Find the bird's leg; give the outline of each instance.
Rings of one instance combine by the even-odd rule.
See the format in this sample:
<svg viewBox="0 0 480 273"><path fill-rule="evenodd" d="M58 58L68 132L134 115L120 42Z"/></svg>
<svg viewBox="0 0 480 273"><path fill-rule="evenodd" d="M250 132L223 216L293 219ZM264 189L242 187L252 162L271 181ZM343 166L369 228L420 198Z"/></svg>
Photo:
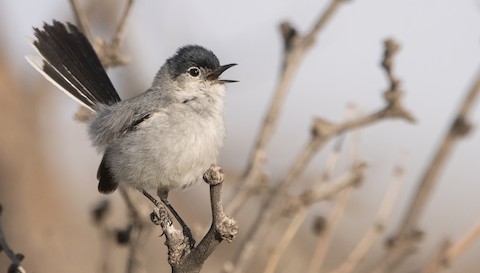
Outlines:
<svg viewBox="0 0 480 273"><path fill-rule="evenodd" d="M144 196L146 196L157 208L160 203L154 198L154 197L150 195L147 191L143 190L142 192Z"/></svg>
<svg viewBox="0 0 480 273"><path fill-rule="evenodd" d="M168 200L168 192L158 190L158 195L163 203L170 211L181 226L183 231L184 236L186 236L190 241L190 245L192 248L194 247L196 242L195 241L192 234L191 230L180 216L173 207ZM158 201L150 195L147 193L149 195L146 195L153 203L157 202L156 206L158 206ZM152 199L156 201L152 201L152 200ZM144 193L145 194L145 190Z"/></svg>

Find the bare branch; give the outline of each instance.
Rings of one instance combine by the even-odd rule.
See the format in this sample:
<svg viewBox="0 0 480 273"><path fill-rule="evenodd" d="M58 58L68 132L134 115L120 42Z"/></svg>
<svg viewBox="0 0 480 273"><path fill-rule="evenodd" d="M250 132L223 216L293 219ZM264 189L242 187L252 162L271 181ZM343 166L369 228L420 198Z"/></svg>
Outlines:
<svg viewBox="0 0 480 273"><path fill-rule="evenodd" d="M353 188L351 187L343 190L336 199L332 211L327 219L325 227L319 235L317 239L317 243L307 271L309 273L320 272L328 249L333 238L333 233L343 215L351 195Z"/></svg>
<svg viewBox="0 0 480 273"><path fill-rule="evenodd" d="M125 36L125 32L128 16L133 6L134 0L128 0L124 11L116 29L115 34L110 42L108 43L104 40L100 38L94 40L91 34L87 18L85 13L76 0L70 0L71 5L78 25L80 29L92 44L93 44L97 54L102 64L105 68L125 65L130 60L125 54L121 52L120 48L123 43Z"/></svg>
<svg viewBox="0 0 480 273"><path fill-rule="evenodd" d="M346 173L338 178L334 181L327 181L318 185L317 189L305 191L305 192L297 197L297 205L290 209L289 214L294 216L293 217L280 240L276 245L270 256L265 268L264 273L271 273L275 272L281 257L302 224L308 212L308 207L314 203L317 203L329 198L338 194L343 190L350 188L358 184L361 179L362 179L364 170L366 166L365 164L358 164Z"/></svg>
<svg viewBox="0 0 480 273"><path fill-rule="evenodd" d="M6 238L0 221L0 253L1 251L5 252L5 253L12 263L9 268L8 272L16 272L23 273L27 272L25 270L20 264L24 257L23 255L19 253L17 254L10 248L6 240ZM3 209L2 205L0 203L0 218L2 213Z"/></svg>
<svg viewBox="0 0 480 273"><path fill-rule="evenodd" d="M125 31L129 16L130 13L133 8L134 0L128 0L126 4L125 9L120 20L118 24L114 35L110 42L108 43L101 39L96 40L95 47L100 58L102 60L102 64L106 67L112 67L124 65L129 62L129 57L122 52L120 48L123 44L125 37Z"/></svg>
<svg viewBox="0 0 480 273"><path fill-rule="evenodd" d="M86 14L82 8L79 4L77 0L70 0L70 3L72 7L74 14L76 22L76 24L84 35L85 35L90 42L93 43L93 41L92 37L88 23L88 18L87 20Z"/></svg>
<svg viewBox="0 0 480 273"><path fill-rule="evenodd" d="M281 110L290 87L300 63L303 58L313 44L315 35L321 30L332 17L334 13L339 7L343 0L332 0L327 8L320 16L310 31L303 36L298 35L296 30L288 23L283 23L280 27L283 35L285 48L283 59L284 63L272 100L260 130L259 134L244 175L244 181L231 201L228 206L227 211L233 215L235 215L243 202L254 193L254 187L262 171L266 156L266 148L272 137L277 125Z"/></svg>
<svg viewBox="0 0 480 273"><path fill-rule="evenodd" d="M360 163L353 166L351 170L341 176L334 182L329 182L321 184L318 188L304 191L303 193L299 195L299 199L304 206L309 206L334 196L345 189L350 188L359 184L363 178L363 174L367 166L365 163Z"/></svg>
<svg viewBox="0 0 480 273"><path fill-rule="evenodd" d="M452 244L450 240L446 239L442 242L442 243L437 252L428 263L422 271L421 273L433 273L440 272L440 271L443 266L444 260L446 253Z"/></svg>
<svg viewBox="0 0 480 273"><path fill-rule="evenodd" d="M251 259L255 249L255 245L266 232L267 227L271 222L274 211L284 204L284 195L293 182L297 180L306 168L313 157L326 142L335 136L347 131L370 125L388 118L396 118L405 120L410 122L414 121L413 115L403 108L402 103L402 98L403 92L397 88L392 91L390 87L386 92L384 97L387 105L382 109L369 115L344 122L340 124L335 124L320 118L315 119L312 131L312 137L295 161L287 174L280 184L276 187L272 193L265 202L246 236L234 258L233 267L235 273L239 272L243 272Z"/></svg>
<svg viewBox="0 0 480 273"><path fill-rule="evenodd" d="M463 102L460 106L457 114L450 126L449 130L444 137L424 174L418 183L417 189L412 199L400 225L396 233L391 240L392 244L386 255L380 262L377 268L377 272L389 272L393 265L402 261L412 252L403 250L411 248L422 239L416 226L438 181L441 170L445 167L448 158L457 142L470 131L471 126L468 120L472 109L480 91L480 72L476 77L474 83L466 95Z"/></svg>
<svg viewBox="0 0 480 273"><path fill-rule="evenodd" d="M125 31L130 12L131 11L133 6L134 0L128 0L123 14L119 22L114 36L111 41L112 47L119 47L123 42L125 38Z"/></svg>
<svg viewBox="0 0 480 273"><path fill-rule="evenodd" d="M139 196L136 199L133 195L133 192L128 189L121 188L120 192L127 206L130 218L128 231L128 254L126 270L127 273L138 273L146 271L146 262L145 258L146 250L146 246L149 237L154 227L147 221L149 212L149 207L138 198Z"/></svg>
<svg viewBox="0 0 480 273"><path fill-rule="evenodd" d="M358 244L344 262L336 269L329 273L348 273L353 271L364 258L375 242L385 230L385 226L396 199L402 180L403 182L404 171L400 165L395 167L391 181L390 181L388 189L379 208L376 221L363 237Z"/></svg>
<svg viewBox="0 0 480 273"><path fill-rule="evenodd" d="M175 229L167 212L162 204L153 211L152 216L152 220L161 226L166 236L166 243L168 250L169 263L174 273L193 272L200 272L203 265L206 260L223 240L230 242L234 240L238 232L238 226L235 220L225 215L223 208L221 191L224 178L223 170L218 166L212 164L210 168L205 173L203 177L206 183L210 184L210 193L212 216L212 225L207 233L198 245L194 247L190 246L189 241L180 230Z"/></svg>
<svg viewBox="0 0 480 273"><path fill-rule="evenodd" d="M478 240L480 239L480 223L478 223L474 226L462 237L449 248L446 254L445 261L447 266L448 266L454 262L459 257L474 243Z"/></svg>
<svg viewBox="0 0 480 273"><path fill-rule="evenodd" d="M282 254L284 253L287 247L288 247L304 221L308 211L306 206L301 206L293 213L293 217L289 223L287 228L278 242L270 255L263 273L274 273L277 268L279 262Z"/></svg>
<svg viewBox="0 0 480 273"><path fill-rule="evenodd" d="M480 239L480 223L478 223L474 226L466 233L456 242L452 244L448 239L442 246L432 260L425 268L421 273L429 273L440 272L447 268L465 252L475 242Z"/></svg>

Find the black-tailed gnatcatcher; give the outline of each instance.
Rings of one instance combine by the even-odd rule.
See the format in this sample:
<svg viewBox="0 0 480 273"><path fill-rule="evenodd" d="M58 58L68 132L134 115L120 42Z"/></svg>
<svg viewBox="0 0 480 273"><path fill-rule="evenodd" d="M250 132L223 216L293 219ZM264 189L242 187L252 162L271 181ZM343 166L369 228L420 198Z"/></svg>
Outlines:
<svg viewBox="0 0 480 273"><path fill-rule="evenodd" d="M142 94L127 100L121 100L107 75L91 45L83 34L72 24L63 24L54 20L53 25L45 24L42 31L34 27L34 32L37 39L32 43L40 56L28 56L27 60L46 78L67 94L92 111L88 124L89 134L93 144L103 156L97 175L99 181L98 190L103 193L113 192L120 184L135 188L143 192L153 201L146 190L156 190L161 200L167 203L168 192L173 189L182 189L194 184L201 179L203 174L212 163L216 163L223 142L225 130L223 117L224 107L225 83L236 81L219 79L220 74L236 64L220 65L216 56L210 51L200 46L192 45L182 47L163 65L154 78L152 86Z"/></svg>

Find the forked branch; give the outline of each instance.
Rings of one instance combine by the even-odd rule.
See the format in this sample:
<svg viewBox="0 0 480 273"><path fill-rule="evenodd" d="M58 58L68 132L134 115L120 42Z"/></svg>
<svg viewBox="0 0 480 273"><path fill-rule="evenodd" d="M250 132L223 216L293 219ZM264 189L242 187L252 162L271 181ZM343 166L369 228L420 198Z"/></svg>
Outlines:
<svg viewBox="0 0 480 273"><path fill-rule="evenodd" d="M225 215L223 208L221 191L224 178L223 170L218 166L212 164L210 168L205 173L203 177L206 183L210 184L210 196L212 216L212 224L208 232L197 246L190 246L189 241L180 230L176 229L172 224L170 217L163 205L156 208L152 215L152 219L155 223L160 225L166 237L166 243L168 250L168 261L172 268L172 272L176 273L199 272L207 258L211 255L218 245L224 240L231 243L235 238L238 232L238 226L235 220Z"/></svg>

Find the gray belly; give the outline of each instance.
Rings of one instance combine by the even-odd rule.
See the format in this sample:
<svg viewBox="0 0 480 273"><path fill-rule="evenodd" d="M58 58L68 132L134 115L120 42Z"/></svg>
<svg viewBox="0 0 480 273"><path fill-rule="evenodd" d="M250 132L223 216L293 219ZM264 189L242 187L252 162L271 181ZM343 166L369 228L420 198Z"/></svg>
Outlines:
<svg viewBox="0 0 480 273"><path fill-rule="evenodd" d="M171 121L166 122L165 116L155 116L140 128L114 141L107 151L107 162L117 182L139 189L158 189L168 191L172 189L186 188L201 180L203 174L212 163L216 163L220 150L223 144L224 129L222 120L193 120L188 124L179 121L175 124Z"/></svg>

